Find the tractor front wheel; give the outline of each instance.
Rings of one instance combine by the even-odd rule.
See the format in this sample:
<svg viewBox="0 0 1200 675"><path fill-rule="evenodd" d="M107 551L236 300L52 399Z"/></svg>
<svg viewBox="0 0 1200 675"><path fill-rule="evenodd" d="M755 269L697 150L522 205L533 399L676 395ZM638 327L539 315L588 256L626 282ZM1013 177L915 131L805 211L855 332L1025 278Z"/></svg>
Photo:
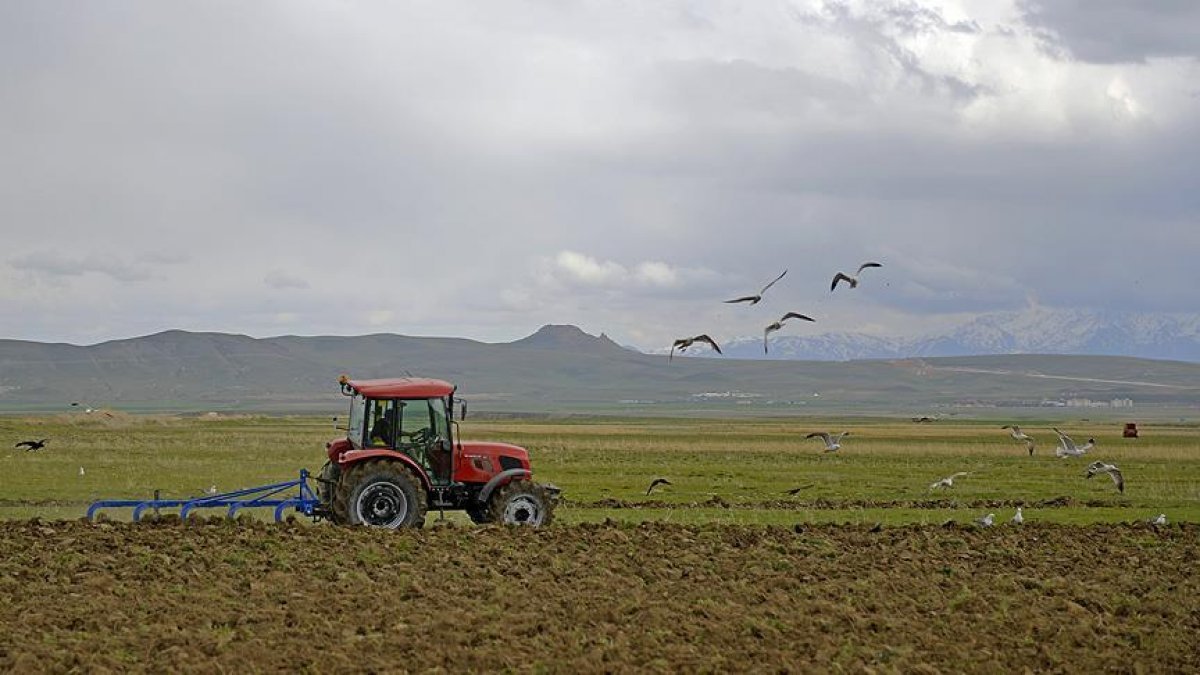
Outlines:
<svg viewBox="0 0 1200 675"><path fill-rule="evenodd" d="M398 462L382 460L361 462L343 473L337 487L333 505L336 521L354 525L361 525L394 529L405 527L423 527L427 508L427 496L424 487L409 469Z"/></svg>
<svg viewBox="0 0 1200 675"><path fill-rule="evenodd" d="M552 522L554 505L544 487L527 480L514 480L496 491L491 498L488 510L490 521L508 525L527 525L536 527L548 525Z"/></svg>

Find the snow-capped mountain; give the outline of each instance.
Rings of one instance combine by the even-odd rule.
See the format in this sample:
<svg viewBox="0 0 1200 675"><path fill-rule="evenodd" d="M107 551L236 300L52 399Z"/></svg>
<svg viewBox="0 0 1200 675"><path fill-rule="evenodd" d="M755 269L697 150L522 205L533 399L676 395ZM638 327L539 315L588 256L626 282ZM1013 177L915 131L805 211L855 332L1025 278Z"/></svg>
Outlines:
<svg viewBox="0 0 1200 675"><path fill-rule="evenodd" d="M1200 314L1167 314L1058 309L1034 307L1019 311L984 314L943 333L910 338L890 338L851 333L832 333L812 336L772 335L769 355L764 355L761 335L736 338L721 346L727 355L740 358L839 360L920 356L951 356L1030 353L1132 356L1147 358L1200 361Z"/></svg>

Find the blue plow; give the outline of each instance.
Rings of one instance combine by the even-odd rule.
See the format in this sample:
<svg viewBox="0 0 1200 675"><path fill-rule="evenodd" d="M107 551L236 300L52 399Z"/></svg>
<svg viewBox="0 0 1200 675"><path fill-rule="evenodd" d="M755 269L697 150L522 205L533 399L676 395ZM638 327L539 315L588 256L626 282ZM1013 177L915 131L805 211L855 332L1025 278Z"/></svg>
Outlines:
<svg viewBox="0 0 1200 675"><path fill-rule="evenodd" d="M156 498L147 500L102 500L91 503L86 513L86 518L91 521L101 508L133 508L132 521L138 522L147 508L156 511L165 508L180 508L179 517L185 520L193 510L204 508L225 508L227 518L234 518L241 509L273 507L275 522L281 521L285 510L291 507L307 516L314 516L320 502L309 483L310 473L301 468L298 480L247 488L226 493L181 499L160 499Z"/></svg>

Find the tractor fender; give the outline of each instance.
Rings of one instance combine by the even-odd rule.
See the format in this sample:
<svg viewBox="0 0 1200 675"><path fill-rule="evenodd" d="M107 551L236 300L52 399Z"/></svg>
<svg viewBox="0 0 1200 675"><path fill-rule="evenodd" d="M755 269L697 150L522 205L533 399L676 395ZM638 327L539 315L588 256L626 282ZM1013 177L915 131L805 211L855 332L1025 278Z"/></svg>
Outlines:
<svg viewBox="0 0 1200 675"><path fill-rule="evenodd" d="M492 477L479 492L477 499L480 503L487 503L493 491L498 487L518 478L529 478L532 474L528 469L520 468L513 468L501 472Z"/></svg>
<svg viewBox="0 0 1200 675"><path fill-rule="evenodd" d="M368 449L352 451L342 454L338 463L344 472L351 466L360 462L371 459L387 459L400 462L416 474L427 492L432 492L433 486L426 472L419 464L406 454L387 449L372 450Z"/></svg>

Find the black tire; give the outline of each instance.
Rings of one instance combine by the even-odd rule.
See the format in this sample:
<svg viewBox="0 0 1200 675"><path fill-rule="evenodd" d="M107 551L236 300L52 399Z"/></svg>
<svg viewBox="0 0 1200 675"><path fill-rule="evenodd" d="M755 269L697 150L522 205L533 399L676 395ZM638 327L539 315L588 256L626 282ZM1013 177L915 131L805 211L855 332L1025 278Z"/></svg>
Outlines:
<svg viewBox="0 0 1200 675"><path fill-rule="evenodd" d="M472 503L466 507L466 511L470 519L477 524L486 524L495 522L491 515L490 509L488 504L484 504Z"/></svg>
<svg viewBox="0 0 1200 675"><path fill-rule="evenodd" d="M512 481L495 492L489 501L488 510L491 521L507 525L525 525L537 527L549 525L552 521L554 505L547 491L541 486L522 479Z"/></svg>
<svg viewBox="0 0 1200 675"><path fill-rule="evenodd" d="M361 525L394 529L405 527L421 528L424 524L427 508L427 494L422 484L412 471L399 462L384 460L374 460L358 463L343 473L336 490L333 507L335 521L351 525Z"/></svg>
<svg viewBox="0 0 1200 675"><path fill-rule="evenodd" d="M332 507L336 497L336 490L341 474L340 466L328 460L322 468L317 483L317 492L319 500L329 511L329 519L336 524L344 524L344 520L339 517Z"/></svg>

